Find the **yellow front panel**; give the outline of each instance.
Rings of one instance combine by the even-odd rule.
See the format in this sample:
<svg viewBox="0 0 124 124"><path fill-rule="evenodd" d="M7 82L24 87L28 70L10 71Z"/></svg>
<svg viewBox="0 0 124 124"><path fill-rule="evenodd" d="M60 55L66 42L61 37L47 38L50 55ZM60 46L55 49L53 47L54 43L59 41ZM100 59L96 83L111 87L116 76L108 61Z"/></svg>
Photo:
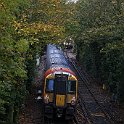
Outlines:
<svg viewBox="0 0 124 124"><path fill-rule="evenodd" d="M75 97L75 94L67 94L67 103L71 103L73 97Z"/></svg>
<svg viewBox="0 0 124 124"><path fill-rule="evenodd" d="M65 95L56 95L56 106L57 106L61 107L65 105Z"/></svg>
<svg viewBox="0 0 124 124"><path fill-rule="evenodd" d="M47 93L49 97L49 102L53 102L53 93Z"/></svg>

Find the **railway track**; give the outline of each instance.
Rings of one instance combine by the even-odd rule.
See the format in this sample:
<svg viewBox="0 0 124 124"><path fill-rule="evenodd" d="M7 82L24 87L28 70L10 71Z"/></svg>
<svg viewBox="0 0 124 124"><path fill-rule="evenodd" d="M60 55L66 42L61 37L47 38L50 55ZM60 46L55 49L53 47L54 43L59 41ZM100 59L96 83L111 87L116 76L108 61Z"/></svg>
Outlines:
<svg viewBox="0 0 124 124"><path fill-rule="evenodd" d="M119 118L118 114L117 114L115 109L110 105L108 105L108 104L105 99L106 99L105 96L103 96L99 89L95 86L93 84L86 73L78 68L76 67L78 67L73 59L71 59L69 58L67 52L66 54L71 64L75 70L79 78L79 104L82 111L82 113L86 120L86 123L101 124L117 124L119 123L118 118ZM110 107L107 106L111 106L111 110ZM76 122L79 124L81 123ZM112 110L114 109L115 111Z"/></svg>
<svg viewBox="0 0 124 124"><path fill-rule="evenodd" d="M98 91L93 91L93 87L92 89L91 86L87 85L89 84L88 80L84 77L82 79L82 75L81 73L76 67L75 65L75 68L81 80L80 82L79 80L79 94L81 101L81 102L83 105L83 107L86 111L88 118L89 122L92 123L98 123L109 124L113 124L117 121L110 115L111 114L106 111L105 110L102 106L104 105L101 105L105 103L102 101L99 102L96 98L96 95L100 95L100 94L96 92ZM84 96L85 93L85 98ZM73 64L74 66L74 63Z"/></svg>
<svg viewBox="0 0 124 124"><path fill-rule="evenodd" d="M24 116L22 113L22 118L20 122L20 124L118 124L117 119L115 121L115 119L111 113L113 111L108 111L109 107L107 109L104 100L102 96L98 91L98 88L96 91L96 87L93 86L93 83L91 86L91 82L89 79L88 75L80 70L75 67L77 67L74 61L72 60L71 59L71 64L72 64L74 69L79 77L79 100L77 104L76 113L74 119L70 121L66 121L63 119L52 119L54 120L48 119L44 119L43 109L42 102L36 101L36 96L34 95L32 95L29 99L26 104L26 108L24 112ZM39 74L41 75L42 71L41 73L39 68ZM42 79L38 79L38 81L40 80ZM35 92L34 90L33 92Z"/></svg>
<svg viewBox="0 0 124 124"><path fill-rule="evenodd" d="M74 114L73 124L88 124L88 121L86 115L85 117L85 113L83 109L82 110L82 105L81 107L78 101L77 105L76 110L75 116Z"/></svg>
<svg viewBox="0 0 124 124"><path fill-rule="evenodd" d="M64 118L56 118L52 119L45 119L44 124L73 124L72 121L68 121L63 119Z"/></svg>

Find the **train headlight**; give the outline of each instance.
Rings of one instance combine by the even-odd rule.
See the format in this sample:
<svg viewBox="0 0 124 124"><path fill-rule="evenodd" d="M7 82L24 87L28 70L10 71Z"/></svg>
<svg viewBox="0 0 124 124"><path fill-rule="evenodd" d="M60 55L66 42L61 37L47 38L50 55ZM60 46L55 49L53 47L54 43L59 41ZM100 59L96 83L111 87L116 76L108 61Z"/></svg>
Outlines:
<svg viewBox="0 0 124 124"><path fill-rule="evenodd" d="M75 105L76 103L76 98L74 96L71 101L71 105Z"/></svg>
<svg viewBox="0 0 124 124"><path fill-rule="evenodd" d="M46 94L44 97L44 103L48 104L49 102L49 96Z"/></svg>

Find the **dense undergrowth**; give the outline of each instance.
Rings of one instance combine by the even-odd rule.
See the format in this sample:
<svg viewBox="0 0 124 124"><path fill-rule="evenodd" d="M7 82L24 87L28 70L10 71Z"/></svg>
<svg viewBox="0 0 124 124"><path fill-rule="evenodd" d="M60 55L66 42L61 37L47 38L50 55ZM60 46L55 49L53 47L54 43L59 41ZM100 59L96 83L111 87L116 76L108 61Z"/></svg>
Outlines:
<svg viewBox="0 0 124 124"><path fill-rule="evenodd" d="M123 67L124 59L124 2L121 0L79 0L77 6L77 10L76 17L78 21L80 30L79 30L75 40L77 45L77 54L78 52L77 58L84 66L87 71L101 82L101 84L105 84L108 89L117 96L118 101L123 102L124 100L124 84L123 79L124 71Z"/></svg>

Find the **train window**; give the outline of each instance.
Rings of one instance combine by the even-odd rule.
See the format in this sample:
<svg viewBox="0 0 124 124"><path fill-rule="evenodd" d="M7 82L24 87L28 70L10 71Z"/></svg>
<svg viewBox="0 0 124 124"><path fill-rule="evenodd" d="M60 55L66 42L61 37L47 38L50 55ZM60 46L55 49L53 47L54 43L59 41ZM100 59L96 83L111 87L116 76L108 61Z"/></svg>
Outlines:
<svg viewBox="0 0 124 124"><path fill-rule="evenodd" d="M68 93L75 93L76 91L76 81L68 81L67 90Z"/></svg>
<svg viewBox="0 0 124 124"><path fill-rule="evenodd" d="M61 94L62 95L66 94L66 87L67 79L67 75L61 74L56 74L55 77L55 90L56 94Z"/></svg>
<svg viewBox="0 0 124 124"><path fill-rule="evenodd" d="M59 94L64 95L66 92L66 81L63 81L61 80L56 82L56 88L55 86L56 90L56 94Z"/></svg>
<svg viewBox="0 0 124 124"><path fill-rule="evenodd" d="M54 80L52 79L47 79L46 82L46 92L53 92L54 88Z"/></svg>

